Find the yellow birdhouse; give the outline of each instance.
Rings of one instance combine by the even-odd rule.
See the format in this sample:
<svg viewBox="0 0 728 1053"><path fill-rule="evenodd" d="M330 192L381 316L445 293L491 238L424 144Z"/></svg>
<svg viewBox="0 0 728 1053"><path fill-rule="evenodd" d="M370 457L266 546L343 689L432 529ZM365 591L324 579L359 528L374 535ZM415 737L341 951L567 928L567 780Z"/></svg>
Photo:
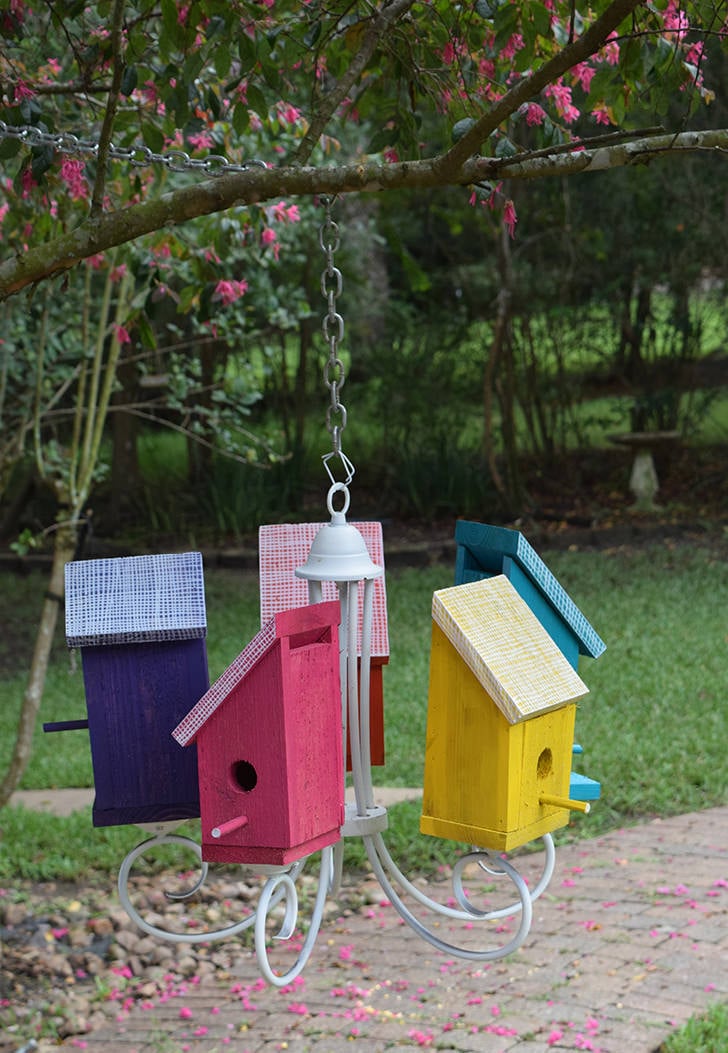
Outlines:
<svg viewBox="0 0 728 1053"><path fill-rule="evenodd" d="M434 592L429 698L421 832L496 850L509 850L567 824L570 807L586 811L589 805L568 799L576 701L589 690L506 576L500 575Z"/></svg>

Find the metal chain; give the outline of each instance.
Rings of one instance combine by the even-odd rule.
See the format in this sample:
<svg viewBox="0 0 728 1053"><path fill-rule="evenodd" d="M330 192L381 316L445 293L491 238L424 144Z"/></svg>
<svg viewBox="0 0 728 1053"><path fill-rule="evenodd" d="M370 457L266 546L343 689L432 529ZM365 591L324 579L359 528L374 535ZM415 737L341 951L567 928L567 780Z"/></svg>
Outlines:
<svg viewBox="0 0 728 1053"><path fill-rule="evenodd" d="M201 173L205 176L220 176L230 173L240 173L255 167L268 168L267 163L260 159L252 159L238 163L228 161L222 154L211 154L204 158L193 158L186 152L177 148L159 154L145 146L127 147L117 147L110 143L108 150L109 159L125 162L134 167L143 167L159 164L171 171L178 172L192 171ZM70 155L96 157L99 151L99 144L93 140L83 139L69 133L47 133L35 126L14 126L0 120L0 142L7 139L15 139L30 147L49 146L56 151Z"/></svg>
<svg viewBox="0 0 728 1053"><path fill-rule="evenodd" d="M324 460L334 457L341 459L347 471L347 485L353 475L353 466L342 450L342 435L347 423L347 410L339 398L346 379L345 367L339 355L339 347L344 335L344 319L337 310L337 299L342 291L342 276L340 270L335 266L334 257L340 246L339 226L332 219L332 208L335 199L324 198L325 218L319 233L319 240L326 259L326 266L321 275L321 289L323 297L327 300L328 310L323 320L322 327L323 334L328 344L329 356L324 366L323 377L331 398L326 413L326 426L332 440L332 451Z"/></svg>

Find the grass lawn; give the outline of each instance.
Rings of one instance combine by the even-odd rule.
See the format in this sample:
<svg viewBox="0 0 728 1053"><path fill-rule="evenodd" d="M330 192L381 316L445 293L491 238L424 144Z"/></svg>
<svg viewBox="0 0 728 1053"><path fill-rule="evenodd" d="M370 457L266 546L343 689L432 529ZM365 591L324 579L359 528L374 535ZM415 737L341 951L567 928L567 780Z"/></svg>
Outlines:
<svg viewBox="0 0 728 1053"><path fill-rule="evenodd" d="M602 782L602 798L588 817L576 816L563 836L587 836L649 816L689 812L728 800L728 774L724 746L728 738L728 708L724 704L728 564L723 555L698 547L661 543L648 548L546 553L546 562L606 642L608 651L597 661L583 659L579 671L591 690L577 711L577 739L585 749L578 768ZM387 577L391 659L385 673L386 765L374 775L378 785L421 785L427 703L431 591L452 584L452 567L436 566L425 569L390 570ZM93 829L86 813L64 820L6 808L0 815L4 835L0 877L70 877L86 870L115 871L123 853L140 839L136 828ZM45 580L41 574L24 577L3 574L0 607L7 630L0 646L3 679L0 691L0 766L7 764L30 651L33 619L42 600ZM214 569L206 571L210 677L217 677L258 629L258 583L256 574ZM85 731L45 735L38 728L33 758L22 785L28 789L92 785L90 753ZM80 718L85 712L81 667L67 654L60 625L40 721ZM390 810L393 845L410 867L429 868L453 854L456 846L418 835L418 805L409 803ZM361 859L354 843L350 862Z"/></svg>

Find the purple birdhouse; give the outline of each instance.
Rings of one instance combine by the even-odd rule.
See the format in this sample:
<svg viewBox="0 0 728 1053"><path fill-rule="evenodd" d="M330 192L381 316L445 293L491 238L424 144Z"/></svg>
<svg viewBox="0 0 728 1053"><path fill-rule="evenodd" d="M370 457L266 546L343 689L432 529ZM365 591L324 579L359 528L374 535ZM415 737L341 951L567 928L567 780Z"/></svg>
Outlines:
<svg viewBox="0 0 728 1053"><path fill-rule="evenodd" d="M93 824L99 826L160 822L195 817L200 814L196 750L182 750L171 737L171 731L208 686L205 604L201 554L193 552L71 562L66 565L66 634L68 646L81 650L95 788ZM46 726L46 730L63 730L64 724Z"/></svg>

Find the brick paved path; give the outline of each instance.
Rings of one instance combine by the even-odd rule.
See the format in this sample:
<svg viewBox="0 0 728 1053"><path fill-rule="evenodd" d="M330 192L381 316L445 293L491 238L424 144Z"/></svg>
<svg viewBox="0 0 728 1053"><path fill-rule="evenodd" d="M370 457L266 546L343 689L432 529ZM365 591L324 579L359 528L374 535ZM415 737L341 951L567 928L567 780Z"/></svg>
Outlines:
<svg viewBox="0 0 728 1053"><path fill-rule="evenodd" d="M646 824L558 849L555 875L547 892L535 905L532 930L523 948L511 957L482 967L438 953L420 940L370 886L362 890L369 903L338 918L334 909L324 922L316 948L299 982L286 992L261 985L253 955L240 960L239 975L178 986L165 1000L123 1008L117 1003L108 1005L108 1023L81 1039L67 1039L64 1045L97 1053L261 1053L271 1051L345 1053L432 1049L480 1053L544 1053L548 1050L599 1050L603 1053L652 1053L675 1026L716 999L728 999L728 807ZM542 860L542 852L518 860L519 868L534 881ZM457 935L467 940L471 934L459 922ZM442 921L440 931L446 936L450 923Z"/></svg>

